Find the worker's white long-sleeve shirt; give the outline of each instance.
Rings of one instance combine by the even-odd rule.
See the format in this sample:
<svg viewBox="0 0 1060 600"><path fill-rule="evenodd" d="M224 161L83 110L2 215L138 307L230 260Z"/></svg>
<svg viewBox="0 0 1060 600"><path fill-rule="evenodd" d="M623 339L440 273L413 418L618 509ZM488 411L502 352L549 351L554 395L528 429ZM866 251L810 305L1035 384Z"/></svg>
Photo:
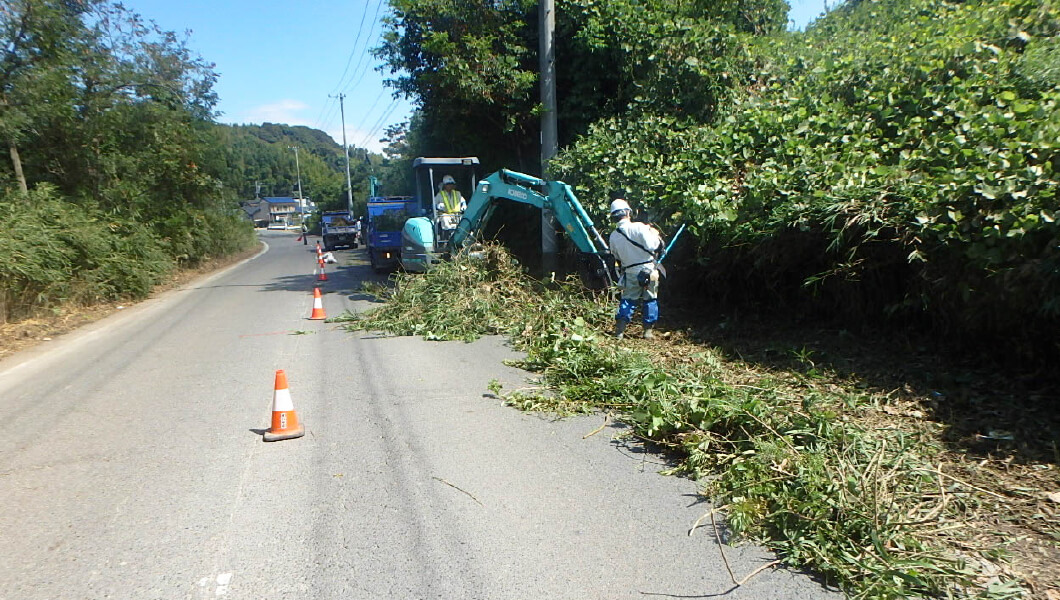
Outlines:
<svg viewBox="0 0 1060 600"><path fill-rule="evenodd" d="M624 272L643 267L653 265L654 255L661 247L662 241L660 234L652 227L644 223L631 221L622 221L616 226L616 230L611 233L609 240L611 252L619 262ZM636 246L631 240L638 243L651 252L646 251Z"/></svg>

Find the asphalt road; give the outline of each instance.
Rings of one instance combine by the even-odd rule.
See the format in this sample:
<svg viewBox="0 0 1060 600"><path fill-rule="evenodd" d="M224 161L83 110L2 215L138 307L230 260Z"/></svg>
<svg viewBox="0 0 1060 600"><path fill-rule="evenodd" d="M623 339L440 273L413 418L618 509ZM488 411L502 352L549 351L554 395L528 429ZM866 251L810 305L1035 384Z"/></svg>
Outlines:
<svg viewBox="0 0 1060 600"><path fill-rule="evenodd" d="M370 599L595 599L721 597L735 599L839 598L805 575L769 568L735 590L708 520L690 538L689 527L708 510L691 481L657 474L666 461L622 440L614 425L586 439L602 422L602 417L555 420L502 406L486 389L492 379L511 389L523 386L528 375L501 363L517 355L496 337L465 345L348 332L334 324L310 320L313 287L320 287L327 316L369 309L374 303L359 291L362 279L385 280L365 265L363 250L335 252L341 263L320 283L314 274L315 252L286 232L264 232L267 251L233 268L123 311L103 321L0 363L0 557L0 598L7 600L225 598ZM302 438L266 444L276 369L285 369L295 408L307 431ZM723 548L737 579L773 560L769 554L751 545Z"/></svg>

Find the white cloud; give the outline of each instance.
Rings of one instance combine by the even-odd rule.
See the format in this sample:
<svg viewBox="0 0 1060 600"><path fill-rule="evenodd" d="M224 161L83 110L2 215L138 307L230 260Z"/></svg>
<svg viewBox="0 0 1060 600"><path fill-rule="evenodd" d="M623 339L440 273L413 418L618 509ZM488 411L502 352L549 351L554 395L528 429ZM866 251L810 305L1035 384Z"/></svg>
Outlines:
<svg viewBox="0 0 1060 600"><path fill-rule="evenodd" d="M300 114L310 108L306 103L291 99L285 99L274 103L257 106L246 111L241 114L239 121L245 123L262 123L267 122L309 126L309 120Z"/></svg>

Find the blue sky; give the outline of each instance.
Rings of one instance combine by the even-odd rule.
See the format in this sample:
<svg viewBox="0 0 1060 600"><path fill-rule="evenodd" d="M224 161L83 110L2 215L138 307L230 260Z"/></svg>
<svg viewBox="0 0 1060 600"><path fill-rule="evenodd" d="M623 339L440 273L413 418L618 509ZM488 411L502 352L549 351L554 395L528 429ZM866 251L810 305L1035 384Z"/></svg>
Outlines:
<svg viewBox="0 0 1060 600"><path fill-rule="evenodd" d="M384 75L375 70L378 64L366 51L377 45L382 28L379 20L387 9L386 0L313 0L302 2L283 0L123 0L124 6L155 22L162 28L180 33L190 31L189 46L206 60L215 63L220 78L215 88L220 98L217 109L223 113L219 120L226 123L256 123L269 122L308 126L326 131L341 144L342 130L338 100L329 96L345 93L346 139L349 144L380 151L380 140L387 126L407 120L411 106L407 101L394 99L390 89L383 86ZM800 29L823 12L825 0L790 0L793 25Z"/></svg>

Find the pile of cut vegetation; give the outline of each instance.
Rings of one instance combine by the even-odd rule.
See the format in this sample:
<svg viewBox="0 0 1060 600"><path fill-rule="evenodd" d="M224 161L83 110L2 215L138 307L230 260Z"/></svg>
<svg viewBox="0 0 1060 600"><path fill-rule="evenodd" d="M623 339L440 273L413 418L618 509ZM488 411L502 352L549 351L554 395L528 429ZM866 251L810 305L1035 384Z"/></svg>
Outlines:
<svg viewBox="0 0 1060 600"><path fill-rule="evenodd" d="M612 299L567 284L547 285L528 279L502 248L489 247L480 262L464 258L436 265L427 275L395 275L393 290L377 291L388 300L384 307L366 315L343 315L352 330L379 330L440 340L470 340L485 334L508 335L527 357L517 365L540 374L545 388L534 394L522 392L504 396L514 406L560 411L607 409L631 427L632 435L652 446L677 452L684 460L676 472L697 478L717 507L690 526L690 535L709 535L717 511L737 537L766 543L790 566L810 569L857 598L951 597L956 598L1053 598L1060 585L1059 474L1054 463L999 466L975 463L945 443L943 424L926 419L914 399L871 388L856 380L812 368L766 369L727 356L716 348L696 343L684 331L673 331L660 341L615 340L606 334L612 323Z"/></svg>

